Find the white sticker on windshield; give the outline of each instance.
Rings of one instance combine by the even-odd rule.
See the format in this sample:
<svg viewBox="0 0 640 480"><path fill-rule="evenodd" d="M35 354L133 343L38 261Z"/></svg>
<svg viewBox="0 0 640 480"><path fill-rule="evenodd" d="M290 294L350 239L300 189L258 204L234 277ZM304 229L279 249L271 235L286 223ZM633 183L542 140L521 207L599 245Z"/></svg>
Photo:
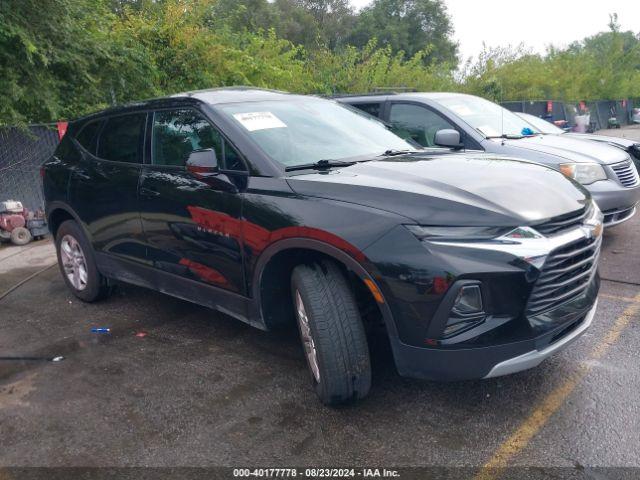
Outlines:
<svg viewBox="0 0 640 480"><path fill-rule="evenodd" d="M267 111L259 112L238 113L233 115L236 120L238 121L250 132L259 130L277 128L285 128L288 126L272 113Z"/></svg>
<svg viewBox="0 0 640 480"><path fill-rule="evenodd" d="M472 111L471 110L467 105L461 104L453 104L455 105L450 105L449 108L451 110L457 114L462 117L464 117L472 115Z"/></svg>

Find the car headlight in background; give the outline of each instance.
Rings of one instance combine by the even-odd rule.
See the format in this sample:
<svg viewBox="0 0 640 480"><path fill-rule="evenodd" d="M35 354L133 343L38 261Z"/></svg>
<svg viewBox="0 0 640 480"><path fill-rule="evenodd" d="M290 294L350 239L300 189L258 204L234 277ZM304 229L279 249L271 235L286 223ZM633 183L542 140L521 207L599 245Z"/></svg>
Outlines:
<svg viewBox="0 0 640 480"><path fill-rule="evenodd" d="M560 165L560 172L569 177L584 185L588 185L601 180L606 180L607 176L602 166L595 163L566 163Z"/></svg>

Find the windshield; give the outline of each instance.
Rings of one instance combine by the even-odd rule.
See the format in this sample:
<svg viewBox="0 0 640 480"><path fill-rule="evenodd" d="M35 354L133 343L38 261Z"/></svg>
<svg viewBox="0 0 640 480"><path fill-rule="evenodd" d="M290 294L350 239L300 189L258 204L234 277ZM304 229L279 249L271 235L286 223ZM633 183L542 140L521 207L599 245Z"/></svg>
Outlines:
<svg viewBox="0 0 640 480"><path fill-rule="evenodd" d="M381 155L386 151L395 150L417 151L415 147L390 131L378 120L363 113L358 113L333 101L313 98L284 101L271 101L230 104L218 106L221 111L246 130L251 139L270 157L286 167L315 163L321 160L335 161L365 159Z"/></svg>
<svg viewBox="0 0 640 480"><path fill-rule="evenodd" d="M518 113L517 115L527 122L538 132L545 134L559 134L566 133L562 129L551 123L543 119L530 114Z"/></svg>
<svg viewBox="0 0 640 480"><path fill-rule="evenodd" d="M531 125L510 111L494 103L479 97L471 96L456 95L437 99L438 102L452 111L467 122L470 125L488 138L497 137L504 135L511 136L523 136L537 133L531 129Z"/></svg>

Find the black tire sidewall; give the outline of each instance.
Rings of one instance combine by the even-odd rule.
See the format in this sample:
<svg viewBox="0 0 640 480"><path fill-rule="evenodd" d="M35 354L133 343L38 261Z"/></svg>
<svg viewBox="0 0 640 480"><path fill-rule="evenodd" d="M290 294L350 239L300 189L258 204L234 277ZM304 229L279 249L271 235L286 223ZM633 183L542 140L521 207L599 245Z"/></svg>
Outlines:
<svg viewBox="0 0 640 480"><path fill-rule="evenodd" d="M316 349L316 353L320 375L320 382L316 382L305 353L305 361L316 393L323 403L330 405L335 405L351 401L366 396L369 390L371 381L371 374L368 348L365 331L352 293L349 286L341 272L332 264L317 264L294 269L291 279L291 288L293 300L293 308L296 309L295 300L296 290L300 293L309 321L309 325ZM353 323L352 327L356 326L363 344L360 344L360 354L366 355L367 361L367 372L360 372L357 387L347 381L344 372L338 373L334 370L332 374L324 355L336 353L347 357L348 352L340 351L332 338L328 337L326 333L322 335L315 320L317 309L323 307L314 304L307 289L314 288L314 284L309 277L306 282L303 276L310 273L310 270L327 272L329 277L322 276L323 281L328 281L333 276L333 281L340 285L341 293L352 302L352 308L354 315L347 320ZM348 349L358 349L359 342L347 345ZM300 334L300 322L296 311L294 313ZM350 387L345 387L346 383L350 383ZM349 375L354 375L351 371Z"/></svg>
<svg viewBox="0 0 640 480"><path fill-rule="evenodd" d="M28 244L32 239L31 234L27 228L23 227L19 227L14 229L11 233L10 240L11 238L12 243L18 246L22 246ZM24 240L20 239L19 241L18 237L21 233L25 235Z"/></svg>
<svg viewBox="0 0 640 480"><path fill-rule="evenodd" d="M105 282L105 280L99 272L95 260L92 247L87 240L79 225L74 220L68 220L61 224L56 233L56 237L55 242L59 268L65 283L75 296L84 301L89 302L95 301L102 296ZM71 235L79 244L84 255L87 269L87 284L84 290L77 290L69 281L63 267L60 249L61 240L66 235Z"/></svg>

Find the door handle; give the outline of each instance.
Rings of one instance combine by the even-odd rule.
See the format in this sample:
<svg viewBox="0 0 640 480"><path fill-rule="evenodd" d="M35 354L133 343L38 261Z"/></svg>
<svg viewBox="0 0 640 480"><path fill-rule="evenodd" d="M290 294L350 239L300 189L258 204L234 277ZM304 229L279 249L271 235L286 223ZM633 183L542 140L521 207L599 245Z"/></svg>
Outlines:
<svg viewBox="0 0 640 480"><path fill-rule="evenodd" d="M140 194L144 196L151 197L159 196L161 194L157 190L144 187L143 186L140 190Z"/></svg>

